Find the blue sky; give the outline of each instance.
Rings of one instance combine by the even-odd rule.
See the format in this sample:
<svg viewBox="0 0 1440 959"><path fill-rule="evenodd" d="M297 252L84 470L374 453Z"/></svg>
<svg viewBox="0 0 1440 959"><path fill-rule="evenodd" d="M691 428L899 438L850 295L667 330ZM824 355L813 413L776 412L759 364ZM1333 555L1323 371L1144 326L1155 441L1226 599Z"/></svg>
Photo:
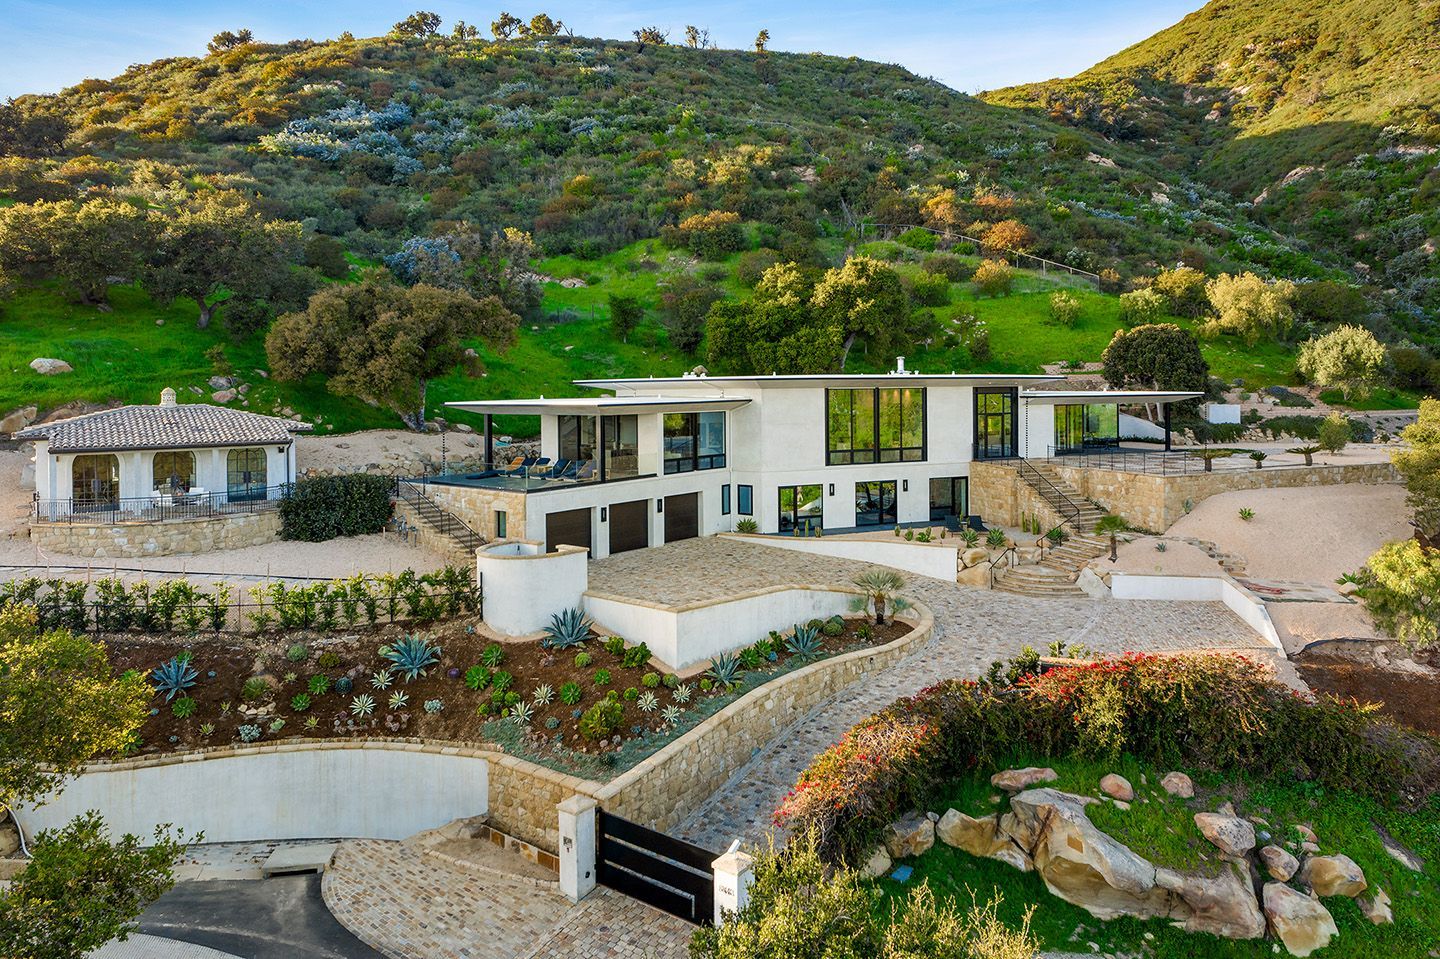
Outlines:
<svg viewBox="0 0 1440 959"><path fill-rule="evenodd" d="M416 8L435 10L449 23L461 18L485 28L505 3L512 14L525 17L541 9L571 24L578 35L626 37L638 26L657 24L679 39L687 22L708 28L718 45L748 47L761 26L770 30L773 49L851 55L898 64L968 92L1071 74L1177 21L1203 0L914 0L898 4L858 0L794 0L780 4L758 0L667 2L565 0L527 6L501 0L492 6L436 0L366 0L350 3L310 0L250 0L244 3L143 0L128 2L82 2L78 0L4 0L0 17L0 97L54 91L88 77L111 77L130 64L170 56L203 54L208 37L223 29L250 28L263 41L332 37L347 29L359 36L379 35Z"/></svg>

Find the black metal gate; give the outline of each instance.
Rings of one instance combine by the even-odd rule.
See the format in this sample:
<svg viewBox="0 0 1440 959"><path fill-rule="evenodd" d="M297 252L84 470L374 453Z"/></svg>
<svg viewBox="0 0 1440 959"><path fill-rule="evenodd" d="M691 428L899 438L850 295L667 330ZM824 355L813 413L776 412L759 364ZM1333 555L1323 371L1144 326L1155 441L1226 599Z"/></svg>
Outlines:
<svg viewBox="0 0 1440 959"><path fill-rule="evenodd" d="M597 814L597 882L698 925L710 925L713 921L714 904L712 864L718 854L598 809Z"/></svg>

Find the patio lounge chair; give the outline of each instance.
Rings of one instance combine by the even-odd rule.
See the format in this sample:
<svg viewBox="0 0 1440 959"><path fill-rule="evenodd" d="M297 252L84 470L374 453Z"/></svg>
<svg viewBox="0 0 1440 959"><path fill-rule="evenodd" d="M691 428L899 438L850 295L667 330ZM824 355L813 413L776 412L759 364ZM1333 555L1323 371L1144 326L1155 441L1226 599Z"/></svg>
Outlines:
<svg viewBox="0 0 1440 959"><path fill-rule="evenodd" d="M544 478L547 474L551 459L543 456L538 459L531 462L521 471L521 475L527 478Z"/></svg>
<svg viewBox="0 0 1440 959"><path fill-rule="evenodd" d="M519 469L524 461L524 457L517 455L507 465L486 469L468 478L475 479L484 479L502 475L507 475L513 471Z"/></svg>
<svg viewBox="0 0 1440 959"><path fill-rule="evenodd" d="M578 482L584 482L594 479L596 474L596 464L594 460L590 460L581 465L580 464L578 469L570 478Z"/></svg>
<svg viewBox="0 0 1440 959"><path fill-rule="evenodd" d="M536 463L536 457L517 457L516 461L512 462L511 466L501 471L499 475L510 476L514 476L523 475L527 469Z"/></svg>
<svg viewBox="0 0 1440 959"><path fill-rule="evenodd" d="M556 461L553 467L541 478L557 480L565 478L565 474L571 470L574 466L574 461L562 458Z"/></svg>

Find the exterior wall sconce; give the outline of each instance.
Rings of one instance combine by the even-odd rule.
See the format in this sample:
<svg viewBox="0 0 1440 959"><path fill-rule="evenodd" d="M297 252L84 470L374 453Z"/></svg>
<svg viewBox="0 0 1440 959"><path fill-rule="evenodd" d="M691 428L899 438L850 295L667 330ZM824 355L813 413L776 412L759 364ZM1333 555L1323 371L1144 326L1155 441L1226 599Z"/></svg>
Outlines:
<svg viewBox="0 0 1440 959"><path fill-rule="evenodd" d="M600 509L600 522L607 522L608 516L608 511L607 507L602 506Z"/></svg>
<svg viewBox="0 0 1440 959"><path fill-rule="evenodd" d="M663 513L664 509L664 499L656 499L656 514Z"/></svg>
<svg viewBox="0 0 1440 959"><path fill-rule="evenodd" d="M902 481L902 491L908 492L909 486L908 478Z"/></svg>
<svg viewBox="0 0 1440 959"><path fill-rule="evenodd" d="M828 495L833 496L835 495L835 483L830 483L828 487Z"/></svg>

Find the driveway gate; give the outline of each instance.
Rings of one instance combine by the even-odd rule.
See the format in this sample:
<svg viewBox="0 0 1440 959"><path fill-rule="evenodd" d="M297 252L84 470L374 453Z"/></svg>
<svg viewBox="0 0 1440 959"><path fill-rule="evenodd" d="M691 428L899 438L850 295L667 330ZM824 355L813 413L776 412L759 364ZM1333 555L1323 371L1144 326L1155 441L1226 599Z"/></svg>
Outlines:
<svg viewBox="0 0 1440 959"><path fill-rule="evenodd" d="M714 918L713 864L718 854L598 809L597 814L597 882L698 925L710 925Z"/></svg>

